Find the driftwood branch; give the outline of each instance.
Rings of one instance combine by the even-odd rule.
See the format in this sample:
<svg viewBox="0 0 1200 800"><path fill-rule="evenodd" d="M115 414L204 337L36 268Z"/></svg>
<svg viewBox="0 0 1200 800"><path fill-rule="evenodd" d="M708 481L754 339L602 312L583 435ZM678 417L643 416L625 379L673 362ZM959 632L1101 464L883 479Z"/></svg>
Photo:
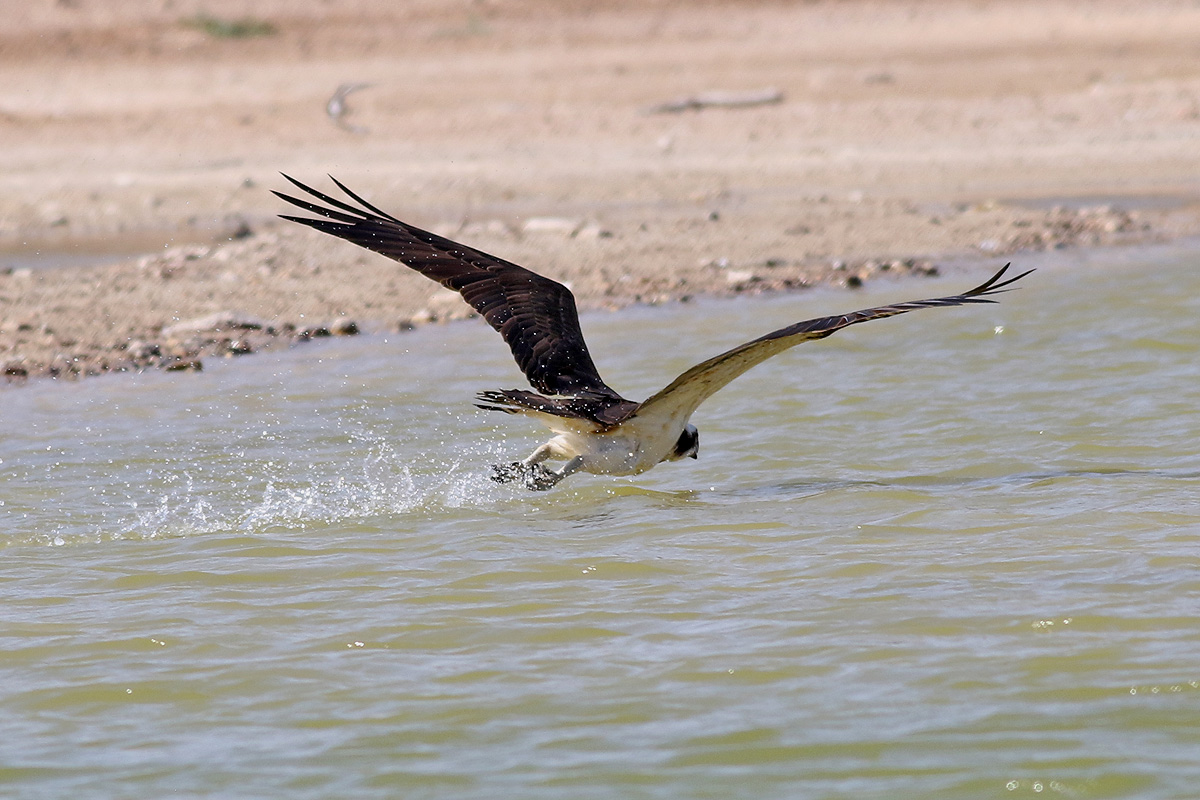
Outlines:
<svg viewBox="0 0 1200 800"><path fill-rule="evenodd" d="M721 91L708 91L655 105L646 109L647 114L668 113L679 113L690 110L697 110L709 107L746 107L779 103L783 100L783 92L775 87L757 90L739 92Z"/></svg>

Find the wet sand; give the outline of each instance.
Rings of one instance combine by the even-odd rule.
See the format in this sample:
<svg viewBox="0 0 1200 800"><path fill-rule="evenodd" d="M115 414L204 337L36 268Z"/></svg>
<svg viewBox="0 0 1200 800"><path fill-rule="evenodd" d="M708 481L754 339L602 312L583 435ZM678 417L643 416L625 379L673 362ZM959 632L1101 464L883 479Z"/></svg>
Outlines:
<svg viewBox="0 0 1200 800"><path fill-rule="evenodd" d="M433 284L376 255L274 218L287 210L268 190L288 188L280 170L326 190L328 172L399 217L568 282L585 308L668 302L694 295L796 289L820 283L848 285L973 261L989 268L1029 250L1161 241L1200 234L1200 57L1200 8L1181 2L827 0L799 5L750 2L346 2L78 2L21 4L0 34L0 129L6 167L0 174L0 367L10 381L148 368L196 368L206 357L244 354L329 333L382 330L463 316L470 310ZM43 267L47 254L113 253L112 263ZM696 103L709 91L779 99L745 106ZM326 113L335 89L350 82L371 84L347 96L340 117Z"/></svg>

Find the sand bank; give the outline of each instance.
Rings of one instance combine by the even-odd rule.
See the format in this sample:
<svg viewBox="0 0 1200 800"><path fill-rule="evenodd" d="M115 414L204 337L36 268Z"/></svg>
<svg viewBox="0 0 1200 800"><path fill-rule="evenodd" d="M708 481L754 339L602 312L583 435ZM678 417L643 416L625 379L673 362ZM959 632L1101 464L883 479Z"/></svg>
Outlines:
<svg viewBox="0 0 1200 800"><path fill-rule="evenodd" d="M11 380L146 368L193 368L205 357L248 353L330 332L386 329L463 315L467 308L383 258L274 219L285 208L267 190L286 187L279 170L328 189L322 174L330 172L393 214L570 283L583 307L665 302L701 293L769 291L932 271L948 259L978 258L990 267L1021 251L1164 240L1200 233L1200 58L1200 8L1185 2L826 0L803 4L744 2L424 2L90 2L22 4L0 35L0 130L6 166L0 175L0 365ZM25 259L31 253L119 253L111 263L47 268ZM698 103L697 97L772 97L768 103ZM339 85L370 84L345 96L341 109L328 107Z"/></svg>

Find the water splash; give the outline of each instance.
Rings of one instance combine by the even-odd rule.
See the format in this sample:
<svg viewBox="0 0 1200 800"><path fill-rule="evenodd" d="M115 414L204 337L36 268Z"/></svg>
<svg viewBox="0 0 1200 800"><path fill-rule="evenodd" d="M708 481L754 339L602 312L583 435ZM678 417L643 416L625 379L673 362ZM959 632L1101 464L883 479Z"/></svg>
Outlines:
<svg viewBox="0 0 1200 800"><path fill-rule="evenodd" d="M415 460L394 443L362 431L354 431L337 446L307 447L286 460L274 446L257 456L251 454L261 447L247 446L216 454L194 445L183 453L148 458L143 453L113 467L124 473L121 480L93 489L67 512L44 497L25 502L21 514L9 514L0 529L0 544L43 544L57 546L132 539L139 540L230 532L250 535L351 524L393 525L406 515L420 514L422 519L463 508L491 509L514 497L514 489L491 483L487 466L501 458L502 443L474 443L433 458ZM60 463L53 468L52 481L79 482L86 465Z"/></svg>
<svg viewBox="0 0 1200 800"><path fill-rule="evenodd" d="M190 480L179 490L159 497L157 507L137 516L131 534L143 537L224 531L236 531L253 534L275 530L294 530L348 523L365 523L419 513L424 517L442 511L470 506L487 507L495 505L503 493L487 479L484 469L466 467L463 463L487 463L485 458L453 458L413 464L388 443L376 441L358 463L313 469L302 465L280 471L236 489L202 489Z"/></svg>

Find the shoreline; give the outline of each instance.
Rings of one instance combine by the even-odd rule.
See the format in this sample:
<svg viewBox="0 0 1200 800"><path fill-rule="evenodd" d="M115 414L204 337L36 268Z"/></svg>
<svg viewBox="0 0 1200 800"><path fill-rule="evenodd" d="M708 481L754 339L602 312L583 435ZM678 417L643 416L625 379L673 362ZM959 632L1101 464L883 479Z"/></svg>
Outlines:
<svg viewBox="0 0 1200 800"><path fill-rule="evenodd" d="M315 275L350 262L387 286L368 303L360 297L335 307L321 303L315 292L276 314L258 289L251 312L231 301L219 309L190 316L140 304L157 289L172 285L198 309L209 307L220 290L260 276L274 276L273 264L314 236L305 231L287 229L221 245L183 245L155 255L91 266L0 267L0 296L20 307L46 311L0 322L0 385L22 385L34 379L68 380L150 370L197 371L207 358L234 357L295 346L324 337L395 332L478 316L459 296L385 258L324 235L317 239L342 251L331 267L311 266ZM740 264L724 259L702 259L664 283L645 276L588 275L586 266L569 276L550 274L571 286L581 312L690 301L695 298L788 293L819 287L839 287L851 291L877 279L893 280L938 275L951 263L953 270L995 268L998 262L1056 250L1105 249L1167 245L1196 236L1195 231L1165 231L1140 213L1106 205L1069 210L1054 205L1039 219L1018 218L998 245L935 256L858 258L817 263L772 259L756 264ZM537 225L569 243L577 238L616 238L611 231L537 218ZM98 325L79 325L91 307L120 309ZM114 316L124 319L125 326L111 323Z"/></svg>

